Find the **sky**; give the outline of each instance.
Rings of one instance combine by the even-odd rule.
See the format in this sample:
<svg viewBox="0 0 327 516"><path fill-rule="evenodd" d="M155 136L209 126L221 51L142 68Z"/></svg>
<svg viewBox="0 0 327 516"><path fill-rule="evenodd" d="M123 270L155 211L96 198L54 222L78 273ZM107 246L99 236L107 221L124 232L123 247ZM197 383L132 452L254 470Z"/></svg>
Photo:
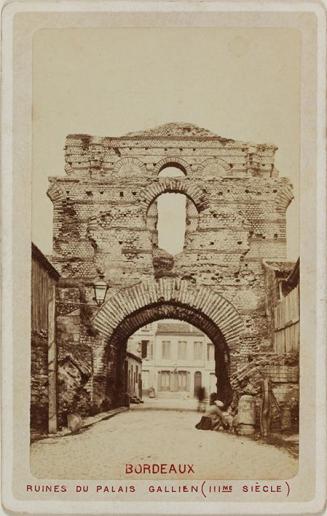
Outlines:
<svg viewBox="0 0 327 516"><path fill-rule="evenodd" d="M169 122L190 122L224 137L259 143L272 143L278 146L275 163L281 175L289 177L294 185L295 198L288 211L288 257L295 260L299 253L298 244L298 185L300 126L300 39L297 30L279 28L118 28L44 29L36 32L33 41L33 189L32 238L44 253L52 253L52 205L46 194L49 176L64 175L64 142L67 134L84 133L101 136L119 136L131 131L147 129Z"/></svg>

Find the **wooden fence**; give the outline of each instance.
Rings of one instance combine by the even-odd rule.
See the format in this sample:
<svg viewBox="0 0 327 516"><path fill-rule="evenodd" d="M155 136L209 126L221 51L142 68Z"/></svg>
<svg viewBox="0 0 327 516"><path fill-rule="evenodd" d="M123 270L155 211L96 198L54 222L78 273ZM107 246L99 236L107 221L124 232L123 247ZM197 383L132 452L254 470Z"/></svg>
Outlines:
<svg viewBox="0 0 327 516"><path fill-rule="evenodd" d="M281 354L299 350L299 340L300 336L299 334L300 326L299 322L300 314L300 307L299 286L297 286L286 296L284 297L274 309L274 348L276 352Z"/></svg>

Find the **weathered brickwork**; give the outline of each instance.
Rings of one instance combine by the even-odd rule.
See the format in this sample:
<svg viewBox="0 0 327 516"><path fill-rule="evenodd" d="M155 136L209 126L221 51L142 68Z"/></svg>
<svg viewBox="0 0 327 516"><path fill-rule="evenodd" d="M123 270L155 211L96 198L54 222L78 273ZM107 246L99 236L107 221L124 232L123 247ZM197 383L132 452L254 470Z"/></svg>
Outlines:
<svg viewBox="0 0 327 516"><path fill-rule="evenodd" d="M217 328L210 333L222 355L217 358L217 377L224 378L245 362L249 353L259 354L271 348L265 301L265 279L262 259L284 260L286 256L286 210L292 198L292 189L288 180L280 176L274 165L275 145L238 142L223 138L189 124L168 124L153 130L130 134L119 138L73 135L67 136L65 148L66 177L50 178L49 196L53 203L54 219L53 262L64 278L73 283L65 288L65 297L73 294L76 283L80 306L87 306L81 316L81 308L58 319L62 359L88 349L82 370L78 386L88 392L86 405L114 404L121 387L120 365L124 360L126 338L141 325L164 316L179 317L194 323L197 316L200 329ZM185 244L183 252L173 256L158 248L156 198L166 192L181 193L187 196ZM93 283L102 276L109 286L105 305L98 310L93 298ZM162 170L172 166L181 170L185 176L172 178L158 176ZM90 369L89 377L83 373L84 369ZM61 298L62 311L66 301Z"/></svg>

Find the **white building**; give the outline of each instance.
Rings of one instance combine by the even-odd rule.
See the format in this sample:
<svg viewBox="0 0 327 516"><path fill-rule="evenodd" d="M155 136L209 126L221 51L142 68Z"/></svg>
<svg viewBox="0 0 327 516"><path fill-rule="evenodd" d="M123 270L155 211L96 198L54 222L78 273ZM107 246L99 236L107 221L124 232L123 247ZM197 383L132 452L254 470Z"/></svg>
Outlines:
<svg viewBox="0 0 327 516"><path fill-rule="evenodd" d="M142 367L142 359L138 356L128 351L127 350L125 364L125 369L127 377L127 392L130 398L142 399L142 383L141 379Z"/></svg>
<svg viewBox="0 0 327 516"><path fill-rule="evenodd" d="M214 346L205 334L188 323L167 320L145 326L136 332L128 341L128 350L142 358L142 393L147 396L153 389L156 397L164 397L177 398L181 397L190 398L195 395L197 387L204 386L207 397L212 392L216 392L216 378L215 373Z"/></svg>

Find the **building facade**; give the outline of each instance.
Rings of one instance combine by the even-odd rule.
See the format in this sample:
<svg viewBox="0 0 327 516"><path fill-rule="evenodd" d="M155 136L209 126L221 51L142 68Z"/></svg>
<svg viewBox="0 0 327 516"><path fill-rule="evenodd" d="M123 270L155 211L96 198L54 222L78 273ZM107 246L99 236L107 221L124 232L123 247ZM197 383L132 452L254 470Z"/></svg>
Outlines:
<svg viewBox="0 0 327 516"><path fill-rule="evenodd" d="M142 390L144 395L151 395L162 398L191 398L196 396L197 387L204 387L207 397L211 392L215 392L217 379L215 373L214 346L205 334L190 324L176 321L163 321L149 325L136 332L128 341L128 350L133 349L142 356Z"/></svg>

